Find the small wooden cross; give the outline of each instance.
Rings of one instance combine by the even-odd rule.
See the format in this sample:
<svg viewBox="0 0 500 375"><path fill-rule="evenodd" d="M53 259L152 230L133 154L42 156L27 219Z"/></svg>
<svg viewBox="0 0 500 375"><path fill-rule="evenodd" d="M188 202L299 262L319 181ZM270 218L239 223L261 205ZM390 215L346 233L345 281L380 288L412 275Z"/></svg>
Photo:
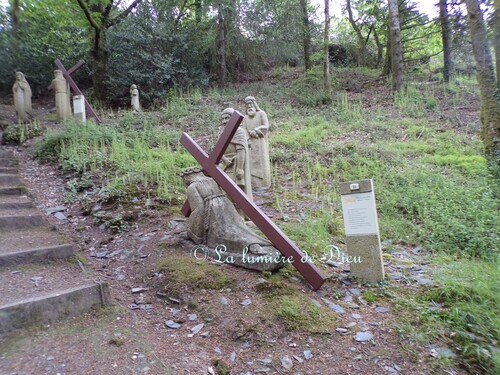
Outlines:
<svg viewBox="0 0 500 375"><path fill-rule="evenodd" d="M288 257L293 256L293 265L310 284L314 290L318 290L326 280L319 270L312 262L306 261L307 257L303 254L296 244L289 239L267 216L262 210L251 201L241 189L218 165L225 151L243 118L243 115L236 110L230 119L210 156L186 133L181 134L180 142L193 156L201 165L205 174L214 179L233 201L262 232L284 256ZM186 201L183 207L183 213L186 217L190 215L190 208Z"/></svg>
<svg viewBox="0 0 500 375"><path fill-rule="evenodd" d="M71 68L67 71L64 66L60 60L56 58L55 64L62 72L65 79L66 79L70 86L77 95L81 95L84 97L86 112L89 116L93 117L98 124L102 122L91 106L88 102L86 98L76 84L70 75L82 67L85 63L85 61L81 60Z"/></svg>

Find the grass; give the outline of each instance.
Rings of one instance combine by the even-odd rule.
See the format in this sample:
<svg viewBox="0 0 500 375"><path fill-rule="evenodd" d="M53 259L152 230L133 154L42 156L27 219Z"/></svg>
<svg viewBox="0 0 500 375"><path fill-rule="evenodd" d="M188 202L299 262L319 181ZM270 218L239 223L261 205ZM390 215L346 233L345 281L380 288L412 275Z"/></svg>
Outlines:
<svg viewBox="0 0 500 375"><path fill-rule="evenodd" d="M165 275L165 282L161 289L169 292L169 294L178 297L184 292L199 289L211 289L220 290L231 286L235 281L217 266L204 261L191 258L170 256L157 264L158 271Z"/></svg>
<svg viewBox="0 0 500 375"><path fill-rule="evenodd" d="M185 190L176 174L184 167L196 164L177 142L181 131L188 131L208 151L215 140L221 110L230 105L242 109L240 100L247 95L254 95L271 120L270 150L274 173L273 198L269 204L276 213L273 219L290 238L311 255L321 256L332 243L343 249L343 224L338 187L340 182L373 178L382 240L392 240L394 245L421 245L430 253L448 257L446 263L436 261L436 285L431 291L421 294L404 294L404 288L392 292L403 314L410 311L422 328L414 332L425 341L447 337L445 332L455 332L452 343L459 348L459 362L493 373L498 367L497 353L499 323L494 312L498 293L498 205L487 169L474 113L462 113L462 107L473 108L478 102L478 87L472 79L460 78L448 85L410 84L394 97L383 83L358 95L343 92L342 82L377 80L375 72L346 69L338 70L337 92L333 101L322 94L321 69L315 69L306 75L289 67L275 72L272 80L219 89L213 88L203 96L198 90L170 93L163 112L135 116L129 113L100 126L90 123L84 126L68 123L61 133L49 133L36 151L40 157L57 160L64 170L77 173L69 188L73 199L83 199L87 190L97 190L101 200L126 200L134 195L163 199L166 208L178 209L184 198ZM271 279L261 286L260 294L276 296L275 315L290 329L306 326L306 321L319 322L322 313ZM231 282L213 270L191 260L174 260L161 265L171 278L174 290L185 284L197 288L206 280L213 280L216 289ZM363 296L369 301L376 301L381 296L374 293ZM428 307L442 304L438 312ZM414 329L408 324L408 333Z"/></svg>

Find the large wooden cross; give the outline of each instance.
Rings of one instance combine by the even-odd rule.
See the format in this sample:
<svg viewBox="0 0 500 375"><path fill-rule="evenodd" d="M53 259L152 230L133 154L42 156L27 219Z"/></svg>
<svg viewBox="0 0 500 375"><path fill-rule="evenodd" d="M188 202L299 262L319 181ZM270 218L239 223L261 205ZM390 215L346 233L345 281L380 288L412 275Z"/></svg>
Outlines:
<svg viewBox="0 0 500 375"><path fill-rule="evenodd" d="M54 62L58 68L62 71L64 77L70 86L77 95L83 95L81 91L76 84L70 75L82 67L85 63L85 61L81 60L71 68L67 71L64 66L60 60L56 59ZM86 113L90 116L94 118L97 123L101 123L102 121L95 112L84 96L85 105Z"/></svg>
<svg viewBox="0 0 500 375"><path fill-rule="evenodd" d="M219 185L235 203L266 236L283 255L287 257L293 256L293 265L310 284L316 290L320 288L325 281L325 279L317 267L312 262L307 261L307 257L303 254L296 244L289 239L267 216L262 210L251 201L241 189L218 165L225 151L242 120L243 116L236 110L230 119L210 156L186 133L181 134L180 142L194 157L201 165L205 174L215 180ZM190 208L187 200L182 209L183 215L190 216Z"/></svg>

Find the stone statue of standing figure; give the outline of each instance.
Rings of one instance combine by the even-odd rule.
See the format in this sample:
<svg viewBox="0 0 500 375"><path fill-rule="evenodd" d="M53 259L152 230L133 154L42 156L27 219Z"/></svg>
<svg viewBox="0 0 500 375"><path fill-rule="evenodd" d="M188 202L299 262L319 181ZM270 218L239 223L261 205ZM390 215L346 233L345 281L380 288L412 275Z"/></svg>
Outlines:
<svg viewBox="0 0 500 375"><path fill-rule="evenodd" d="M64 78L61 70L54 70L55 77L50 85L50 89L53 89L55 93L55 99L57 119L59 121L63 121L71 117L72 113L70 103L70 95L69 86L65 78Z"/></svg>
<svg viewBox="0 0 500 375"><path fill-rule="evenodd" d="M130 88L131 101L131 105L133 112L139 112L141 111L140 107L139 98L139 92L137 86L138 85L132 84Z"/></svg>
<svg viewBox="0 0 500 375"><path fill-rule="evenodd" d="M246 113L242 126L245 130L247 134L249 146L250 156L251 183L253 188L269 188L271 185L271 169L270 165L268 137L269 125L268 119L266 113L260 109L254 97L248 95L245 99Z"/></svg>
<svg viewBox="0 0 500 375"><path fill-rule="evenodd" d="M253 201L252 193L250 167L250 161L248 145L246 132L240 127L238 127L222 158L221 162L226 173L246 194ZM223 131L230 118L234 111L234 108L226 108L221 114L221 132Z"/></svg>
<svg viewBox="0 0 500 375"><path fill-rule="evenodd" d="M22 72L15 72L16 80L12 88L14 99L14 103L17 115L18 122L24 122L32 119L32 104L31 100L32 92L30 86Z"/></svg>

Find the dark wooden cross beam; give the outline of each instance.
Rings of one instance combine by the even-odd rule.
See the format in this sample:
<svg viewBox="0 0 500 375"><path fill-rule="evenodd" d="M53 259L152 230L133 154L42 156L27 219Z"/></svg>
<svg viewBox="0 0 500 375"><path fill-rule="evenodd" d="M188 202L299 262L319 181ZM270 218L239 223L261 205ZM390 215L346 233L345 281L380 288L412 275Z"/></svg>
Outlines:
<svg viewBox="0 0 500 375"><path fill-rule="evenodd" d="M67 71L64 66L60 60L56 58L55 64L62 72L65 79L66 79L70 86L77 95L83 95L81 91L76 84L70 75L82 67L85 63L82 59L74 66ZM94 118L97 123L101 123L102 122L91 106L88 102L85 96L84 97L86 113L90 116Z"/></svg>
<svg viewBox="0 0 500 375"><path fill-rule="evenodd" d="M311 262L306 261L306 257L301 251L266 215L262 210L251 201L241 189L218 165L221 158L243 118L239 112L235 111L218 141L210 157L187 133L183 133L180 139L180 143L188 150L201 165L205 174L214 179L235 203L254 223L284 256L288 257L293 256L293 265L310 284L316 290L320 288L325 281L325 279L317 267ZM185 204L183 208L183 213L188 217L190 212L189 206Z"/></svg>

